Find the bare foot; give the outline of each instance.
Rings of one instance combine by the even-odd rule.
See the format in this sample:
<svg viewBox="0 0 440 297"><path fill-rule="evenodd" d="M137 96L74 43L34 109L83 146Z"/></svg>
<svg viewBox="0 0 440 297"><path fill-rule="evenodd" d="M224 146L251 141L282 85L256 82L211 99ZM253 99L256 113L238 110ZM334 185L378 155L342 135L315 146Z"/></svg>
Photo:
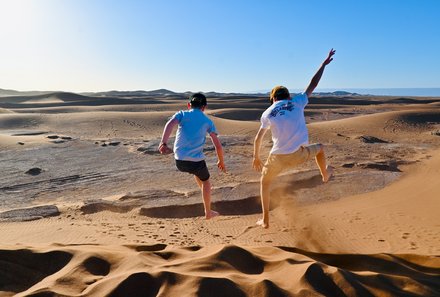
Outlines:
<svg viewBox="0 0 440 297"><path fill-rule="evenodd" d="M205 219L207 219L207 220L218 216L221 215L217 212L212 210L207 214L205 215Z"/></svg>
<svg viewBox="0 0 440 297"><path fill-rule="evenodd" d="M329 181L333 174L334 170L335 169L331 166L326 166L326 173L324 176L323 174L322 181L325 183Z"/></svg>
<svg viewBox="0 0 440 297"><path fill-rule="evenodd" d="M266 229L269 228L269 223L267 223L269 222L265 223L263 218L261 219L256 222L256 225L260 226Z"/></svg>

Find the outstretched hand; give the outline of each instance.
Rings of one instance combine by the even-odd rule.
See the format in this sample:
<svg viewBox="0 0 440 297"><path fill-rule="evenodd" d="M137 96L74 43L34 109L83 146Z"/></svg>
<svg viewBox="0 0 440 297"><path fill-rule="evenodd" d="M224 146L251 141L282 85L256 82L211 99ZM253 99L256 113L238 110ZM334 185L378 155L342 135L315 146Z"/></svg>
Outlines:
<svg viewBox="0 0 440 297"><path fill-rule="evenodd" d="M321 78L325 68L333 59L333 55L335 54L335 50L332 48L329 53L327 57L322 63L318 70L313 77L305 91L306 95L310 97L317 86Z"/></svg>
<svg viewBox="0 0 440 297"><path fill-rule="evenodd" d="M332 48L329 53L327 58L324 60L323 65L327 65L333 60L332 56L335 54L335 50Z"/></svg>

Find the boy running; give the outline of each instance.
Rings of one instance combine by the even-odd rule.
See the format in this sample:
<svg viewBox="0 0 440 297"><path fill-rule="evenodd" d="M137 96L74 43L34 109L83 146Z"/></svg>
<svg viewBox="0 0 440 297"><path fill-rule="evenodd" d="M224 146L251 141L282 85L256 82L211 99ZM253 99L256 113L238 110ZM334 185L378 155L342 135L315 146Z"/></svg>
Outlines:
<svg viewBox="0 0 440 297"><path fill-rule="evenodd" d="M223 155L223 151L222 146L217 136L216 128L214 124L204 113L207 103L206 97L200 93L194 93L187 104L188 110L182 110L174 114L166 124L163 133L161 142L158 149L161 154L168 154L173 152L166 144L175 126L178 125L174 146L174 156L178 170L189 173L194 175L195 180L201 190L204 206L205 218L209 219L219 215L218 212L211 210L211 185L209 180L210 175L204 159L203 149L205 142L206 134L209 134L216 150L218 160L217 165L220 170L226 172Z"/></svg>
<svg viewBox="0 0 440 297"><path fill-rule="evenodd" d="M260 128L254 140L254 149L253 168L258 171L261 171L260 190L263 217L256 223L265 228L269 228L270 186L272 182L283 170L291 168L300 164L314 157L320 171L323 182L327 182L330 178L333 172L333 168L326 165L326 163L323 145L318 143L309 145L308 134L304 114L304 109L308 102L309 98L318 84L325 68L333 59L332 57L336 51L332 49L312 79L309 85L303 93L299 94L292 98L287 88L281 86L277 86L272 89L270 96L270 100L272 104L262 115ZM273 146L264 167L259 157L262 139L270 127L272 134Z"/></svg>

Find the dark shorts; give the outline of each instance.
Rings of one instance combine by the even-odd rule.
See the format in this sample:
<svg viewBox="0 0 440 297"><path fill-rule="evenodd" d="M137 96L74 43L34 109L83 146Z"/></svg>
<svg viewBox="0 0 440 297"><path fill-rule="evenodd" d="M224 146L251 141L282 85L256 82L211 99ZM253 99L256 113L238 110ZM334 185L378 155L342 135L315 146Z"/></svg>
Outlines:
<svg viewBox="0 0 440 297"><path fill-rule="evenodd" d="M194 161L176 160L176 167L177 167L179 171L186 172L194 175L198 177L201 181L205 181L209 179L210 175L208 169L204 160L200 161Z"/></svg>

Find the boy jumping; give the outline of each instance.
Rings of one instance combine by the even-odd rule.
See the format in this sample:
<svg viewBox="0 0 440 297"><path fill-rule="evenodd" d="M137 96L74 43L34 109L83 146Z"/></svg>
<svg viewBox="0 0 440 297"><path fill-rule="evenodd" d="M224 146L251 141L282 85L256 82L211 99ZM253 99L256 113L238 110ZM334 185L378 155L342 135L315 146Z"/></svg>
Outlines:
<svg viewBox="0 0 440 297"><path fill-rule="evenodd" d="M168 154L173 152L166 144L175 126L178 125L174 146L174 156L178 170L189 173L194 175L195 180L201 190L204 206L205 218L209 219L219 215L218 212L211 210L211 185L209 180L210 175L204 159L203 149L205 142L206 134L209 134L216 150L218 160L217 165L221 171L226 172L223 155L223 151L222 146L217 136L216 128L214 124L204 113L207 103L206 97L200 93L194 93L187 104L188 110L182 110L174 114L165 125L161 141L158 149L161 154Z"/></svg>
<svg viewBox="0 0 440 297"><path fill-rule="evenodd" d="M260 128L254 140L254 149L253 168L258 171L261 171L260 190L263 217L256 223L265 228L269 228L270 186L272 182L283 170L291 168L300 164L314 157L321 173L323 182L327 182L330 178L333 172L333 168L326 165L326 163L323 145L318 143L309 145L308 134L304 114L304 109L308 102L309 98L318 84L326 66L334 59L332 57L336 51L332 49L312 79L309 85L303 93L299 94L292 98L287 88L281 86L277 86L273 88L270 94L270 100L272 104L262 115ZM273 146L266 162L263 167L260 157L260 148L263 137L270 127L272 134Z"/></svg>

